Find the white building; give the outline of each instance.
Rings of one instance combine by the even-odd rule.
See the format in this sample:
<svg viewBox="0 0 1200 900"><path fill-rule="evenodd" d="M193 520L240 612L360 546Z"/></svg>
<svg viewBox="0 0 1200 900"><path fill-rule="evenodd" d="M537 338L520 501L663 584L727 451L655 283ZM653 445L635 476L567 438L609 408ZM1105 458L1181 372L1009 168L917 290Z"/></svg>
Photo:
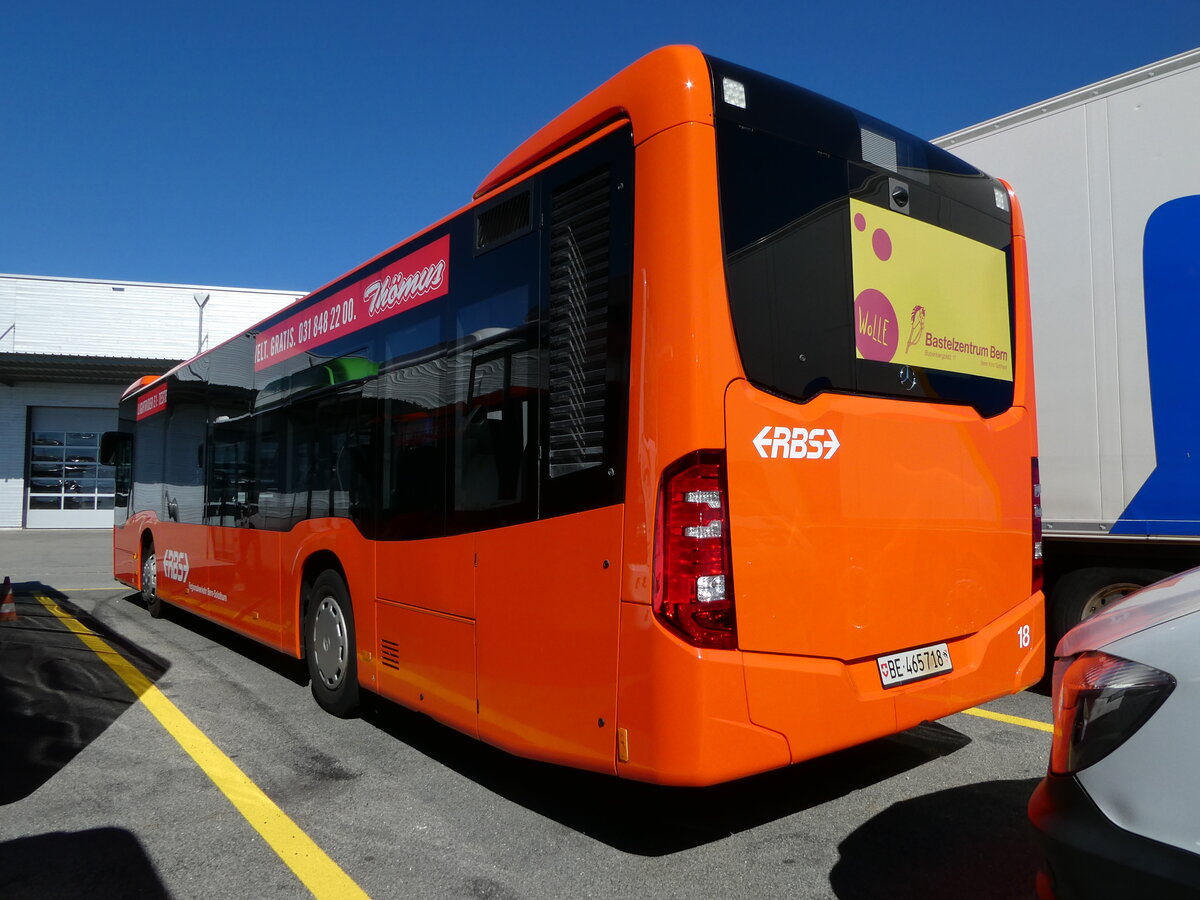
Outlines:
<svg viewBox="0 0 1200 900"><path fill-rule="evenodd" d="M0 274L0 527L42 528L105 527L112 525L113 474L98 462L99 435L116 427L116 405L125 388L141 376L165 372L179 362L228 339L303 295L295 292L10 275Z"/></svg>

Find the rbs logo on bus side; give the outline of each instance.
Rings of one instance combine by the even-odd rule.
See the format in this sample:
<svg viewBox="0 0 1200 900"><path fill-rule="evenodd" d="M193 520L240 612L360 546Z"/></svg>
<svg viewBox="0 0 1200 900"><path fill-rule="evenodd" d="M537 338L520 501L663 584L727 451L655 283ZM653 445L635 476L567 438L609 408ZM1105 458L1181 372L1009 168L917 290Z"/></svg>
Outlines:
<svg viewBox="0 0 1200 900"><path fill-rule="evenodd" d="M764 426L752 442L761 458L830 459L840 447L840 443L833 429L774 426Z"/></svg>
<svg viewBox="0 0 1200 900"><path fill-rule="evenodd" d="M186 583L190 569L188 556L185 552L173 550L164 550L162 561L163 577L183 583Z"/></svg>

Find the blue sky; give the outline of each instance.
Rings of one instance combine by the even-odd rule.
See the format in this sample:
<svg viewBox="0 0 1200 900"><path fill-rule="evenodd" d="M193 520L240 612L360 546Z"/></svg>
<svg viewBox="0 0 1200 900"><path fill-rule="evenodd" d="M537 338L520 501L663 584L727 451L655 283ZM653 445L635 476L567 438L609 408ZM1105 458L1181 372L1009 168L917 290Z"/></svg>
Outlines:
<svg viewBox="0 0 1200 900"><path fill-rule="evenodd" d="M658 3L611 0L590 3L322 2L60 2L8 4L0 35L0 273L287 289L311 291L467 202L478 183L505 154L559 111L632 61L661 44L683 43L819 91L928 139L1200 45L1200 2L1191 0L898 3L894 0Z"/></svg>

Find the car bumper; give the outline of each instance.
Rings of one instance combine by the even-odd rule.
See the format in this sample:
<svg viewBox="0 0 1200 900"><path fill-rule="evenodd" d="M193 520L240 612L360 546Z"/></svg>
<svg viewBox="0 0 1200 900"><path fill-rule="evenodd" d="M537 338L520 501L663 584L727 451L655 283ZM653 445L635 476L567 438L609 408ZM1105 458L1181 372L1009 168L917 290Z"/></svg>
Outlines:
<svg viewBox="0 0 1200 900"><path fill-rule="evenodd" d="M1157 900L1200 897L1200 856L1121 830L1103 814L1074 777L1049 775L1039 784L1029 802L1028 813L1042 857L1042 868L1037 885L1040 900L1067 900L1103 898L1153 897Z"/></svg>

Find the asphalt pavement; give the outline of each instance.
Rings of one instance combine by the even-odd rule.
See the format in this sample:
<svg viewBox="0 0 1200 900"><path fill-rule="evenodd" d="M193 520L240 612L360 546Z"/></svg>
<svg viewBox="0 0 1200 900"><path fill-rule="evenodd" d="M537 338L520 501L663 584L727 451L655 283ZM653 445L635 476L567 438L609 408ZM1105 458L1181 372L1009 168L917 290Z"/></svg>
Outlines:
<svg viewBox="0 0 1200 900"><path fill-rule="evenodd" d="M135 592L111 579L109 531L0 532L0 570L18 585L19 622L0 624L0 898L11 900L87 897L91 900L242 900L247 897L396 898L741 897L1028 900L1036 864L1024 807L1045 767L1050 735L1028 725L1049 722L1049 698L1029 691L986 705L999 719L963 714L779 771L700 791L660 788L518 759L391 704L375 702L360 719L338 720L315 707L298 663L177 609L152 620ZM293 869L295 853L279 849L237 805L251 787L298 831L346 877L353 890L309 888ZM196 742L207 741L248 779L234 790L199 763ZM112 669L111 660L125 661L173 707L174 725Z"/></svg>
<svg viewBox="0 0 1200 900"><path fill-rule="evenodd" d="M40 583L60 591L84 589L119 588L112 575L112 529L48 530L29 530L1 529L0 534L0 577L9 576L14 583Z"/></svg>

